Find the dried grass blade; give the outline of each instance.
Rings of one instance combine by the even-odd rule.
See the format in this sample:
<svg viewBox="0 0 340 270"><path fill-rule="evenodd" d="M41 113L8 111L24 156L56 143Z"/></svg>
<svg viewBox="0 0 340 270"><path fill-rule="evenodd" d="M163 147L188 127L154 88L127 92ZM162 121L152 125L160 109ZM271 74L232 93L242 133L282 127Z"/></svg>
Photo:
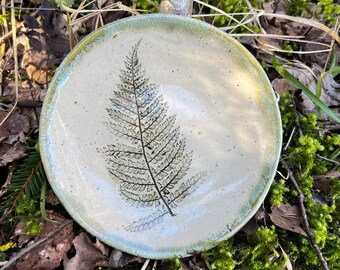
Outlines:
<svg viewBox="0 0 340 270"><path fill-rule="evenodd" d="M281 18L297 22L311 26L319 29L327 33L328 34L335 40L339 43L340 43L340 38L338 34L334 31L328 27L321 23L317 21L310 19L303 18L299 17L295 17L282 14L270 13L263 12L261 15L269 17L272 17Z"/></svg>

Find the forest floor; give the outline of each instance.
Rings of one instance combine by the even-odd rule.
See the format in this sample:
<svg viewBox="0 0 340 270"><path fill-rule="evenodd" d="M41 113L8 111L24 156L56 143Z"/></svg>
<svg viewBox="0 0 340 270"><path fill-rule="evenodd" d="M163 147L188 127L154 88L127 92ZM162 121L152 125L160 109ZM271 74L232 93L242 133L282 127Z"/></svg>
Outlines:
<svg viewBox="0 0 340 270"><path fill-rule="evenodd" d="M340 210L340 123L338 118L340 108L339 59L339 3L331 1L322 1L317 4L311 1L277 1L253 3L253 1L194 1L193 17L215 25L225 31L244 45L262 65L278 97L282 116L283 144L280 165L272 187L262 206L251 220L231 239L218 245L215 249L183 259L160 261L155 261L130 255L105 245L82 229L67 213L49 186L40 159L38 143L40 112L50 82L57 68L72 48L83 38L101 26L128 16L158 12L159 3L148 0L130 3L111 0L81 1L57 1L53 4L48 1L10 1L2 0L0 21L0 196L0 266L4 269L166 269L340 269Z"/></svg>

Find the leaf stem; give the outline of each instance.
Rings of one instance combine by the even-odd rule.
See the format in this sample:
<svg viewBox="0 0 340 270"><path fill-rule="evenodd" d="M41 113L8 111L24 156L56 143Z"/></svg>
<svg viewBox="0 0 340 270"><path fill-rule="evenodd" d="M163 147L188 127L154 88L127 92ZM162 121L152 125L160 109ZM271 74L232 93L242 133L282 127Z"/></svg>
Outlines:
<svg viewBox="0 0 340 270"><path fill-rule="evenodd" d="M138 120L138 129L139 129L142 152L144 159L148 169L149 173L154 185L157 192L164 204L167 210L171 216L175 216L175 215L168 204L163 196L161 191L153 174L145 151L145 148L143 136L141 121L140 113L140 109L137 100L137 87L135 79L135 73L134 68L136 60L135 57L137 52L136 52L138 45L135 47L130 62L131 60L132 71L131 69L133 81L133 87L135 102L137 112Z"/></svg>

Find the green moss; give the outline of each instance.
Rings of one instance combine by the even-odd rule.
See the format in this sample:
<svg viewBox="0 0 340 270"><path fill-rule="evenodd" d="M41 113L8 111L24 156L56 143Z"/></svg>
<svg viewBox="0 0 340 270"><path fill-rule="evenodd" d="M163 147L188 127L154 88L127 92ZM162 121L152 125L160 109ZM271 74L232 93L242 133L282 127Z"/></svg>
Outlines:
<svg viewBox="0 0 340 270"><path fill-rule="evenodd" d="M315 168L315 161L316 163L315 157L316 153L318 153L324 150L324 146L320 144L319 140L309 136L305 135L298 139L298 145L292 149L289 156L292 164L300 171L302 172L301 177L302 175L302 180L306 185L306 187L310 188L313 186L309 182L314 180L308 177L310 173L313 169L317 170L319 172L325 172L326 168L324 166L320 167L321 163L322 162L318 162L318 166ZM304 185L301 187L304 188Z"/></svg>
<svg viewBox="0 0 340 270"><path fill-rule="evenodd" d="M24 223L23 229L25 230L27 235L37 235L40 231L42 228L42 223L39 219L41 215L39 209L39 199L32 199L28 196L27 195L23 195L15 210L17 217L18 221L23 221Z"/></svg>
<svg viewBox="0 0 340 270"><path fill-rule="evenodd" d="M328 24L332 24L335 25L336 23L336 18L339 14L340 16L340 6L339 4L335 4L333 0L322 0L316 5L319 7L321 7L321 11L319 16Z"/></svg>
<svg viewBox="0 0 340 270"><path fill-rule="evenodd" d="M281 179L277 181L275 179L271 187L269 195L269 201L272 206L280 206L284 199L284 197L285 193L289 191L289 188L286 187L286 181L283 179Z"/></svg>
<svg viewBox="0 0 340 270"><path fill-rule="evenodd" d="M340 5L334 3L334 0L320 0L317 4L310 0L291 0L287 2L287 14L294 16L300 16L308 18L314 17L316 19L323 22L327 25L336 25L336 18L340 13Z"/></svg>
<svg viewBox="0 0 340 270"><path fill-rule="evenodd" d="M236 261L233 258L233 244L232 240L228 240L230 241L225 241L219 244L218 246L211 250L204 253L203 252L203 257L208 261L209 261L211 265L211 269L215 270L230 270L234 269L236 265Z"/></svg>
<svg viewBox="0 0 340 270"><path fill-rule="evenodd" d="M206 260L210 262L212 269L221 270L243 269L264 270L266 269L271 270L285 269L286 261L283 255L278 252L279 245L278 241L278 237L275 231L275 227L273 226L269 228L263 227L259 227L254 235L247 244L238 242L239 243L234 243L233 239L223 242L213 249L204 253L203 255Z"/></svg>
<svg viewBox="0 0 340 270"><path fill-rule="evenodd" d="M311 0L289 0L291 1L287 1L287 12L289 15L296 16L306 16L308 11L308 7L312 4Z"/></svg>
<svg viewBox="0 0 340 270"><path fill-rule="evenodd" d="M218 16L214 17L214 25L221 27L224 26L235 26L245 19L243 19L245 15L232 15L232 13L249 13L250 10L246 1L244 0L205 0L203 1L218 8L222 10L227 13L231 13L231 15L235 20L231 19L230 17L224 16ZM255 8L261 8L261 4L265 1L261 0L257 1L255 0L250 0L251 5ZM250 32L246 27L242 26L232 32L234 33ZM260 29L255 25L247 24L248 28L255 32L259 32ZM217 12L211 9L210 13L214 14Z"/></svg>
<svg viewBox="0 0 340 270"><path fill-rule="evenodd" d="M286 137L290 136L291 131L296 124L297 120L297 118L296 114L292 105L291 95L289 91L285 91L280 97L280 101L279 105L281 113L282 126L283 130L283 135Z"/></svg>

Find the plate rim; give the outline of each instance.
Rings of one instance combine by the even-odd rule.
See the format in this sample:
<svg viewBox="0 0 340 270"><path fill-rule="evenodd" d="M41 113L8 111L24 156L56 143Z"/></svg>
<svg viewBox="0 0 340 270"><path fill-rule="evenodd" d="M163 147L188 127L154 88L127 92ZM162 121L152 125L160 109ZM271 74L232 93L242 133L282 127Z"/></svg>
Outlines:
<svg viewBox="0 0 340 270"><path fill-rule="evenodd" d="M129 253L146 258L155 259L164 259L190 256L187 251L198 250L206 250L216 246L219 242L230 238L242 228L247 223L260 207L268 192L275 176L281 153L282 143L282 131L281 116L277 100L270 82L265 72L255 57L240 43L224 32L209 24L192 18L169 14L148 14L124 18L104 26L91 33L79 42L76 46L64 59L58 68L49 85L42 108L40 121L39 142L40 153L43 165L49 182L53 190L59 198L59 191L55 184L55 180L51 169L47 144L45 139L50 121L48 116L53 112L55 99L58 91L57 86L60 81L60 77L67 71L69 65L74 62L79 54L84 53L83 49L107 34L107 31L120 25L136 24L136 22L144 20L144 23L150 21L152 25L163 20L162 24L172 21L178 21L178 23L184 24L197 28L201 28L212 33L220 36L235 47L252 63L261 76L258 80L266 87L265 92L271 95L270 99L272 102L271 106L276 110L273 112L274 128L278 139L274 143L275 145L271 151L277 154L272 156L276 161L272 164L270 173L264 177L265 184L260 193L256 196L256 200L252 204L251 211L243 210L248 212L245 217L228 232L224 231L218 233L219 236L217 241L210 242L203 239L204 245L200 244L187 247L174 247L173 249L151 250L146 251L130 247L128 242L125 246L113 242L96 232L92 227L82 220L80 215L72 211L72 206L60 198L60 202L64 207L70 216L82 227L87 231L108 245ZM108 34L112 37L114 31ZM250 195L257 192L253 190ZM125 32L121 30L116 33Z"/></svg>

